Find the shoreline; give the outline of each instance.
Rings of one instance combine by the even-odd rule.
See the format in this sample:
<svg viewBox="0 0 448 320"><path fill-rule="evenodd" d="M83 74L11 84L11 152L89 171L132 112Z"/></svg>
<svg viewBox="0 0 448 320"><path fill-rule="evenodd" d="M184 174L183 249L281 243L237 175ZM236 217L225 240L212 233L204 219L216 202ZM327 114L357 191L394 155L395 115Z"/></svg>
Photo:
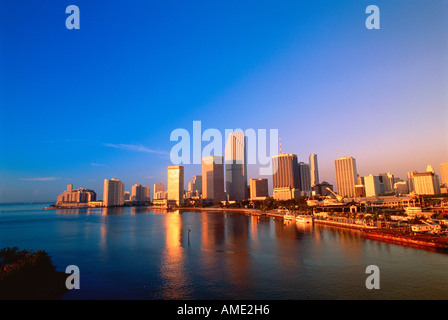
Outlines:
<svg viewBox="0 0 448 320"><path fill-rule="evenodd" d="M313 216L313 224L331 227L336 227L361 231L362 237L366 237L378 241L390 241L402 245L417 245L423 249L426 248L437 248L438 246L421 239L410 239L406 237L400 237L377 235L374 233L382 233L386 230L390 230L379 227L362 224L351 223L317 218ZM292 221L296 220L295 213L293 219L285 219L285 214L273 210L267 211L263 211L259 209L239 208L206 207L192 207L170 208L153 206L137 205L135 206L103 207L58 207L54 206L44 208L47 209L87 209L120 208L142 207L152 210L160 210L169 213L175 211L183 212L187 211L204 212L235 212L253 216L263 216L267 217L280 218L285 221ZM416 235L416 237L424 236L424 234ZM442 239L446 238L442 236Z"/></svg>

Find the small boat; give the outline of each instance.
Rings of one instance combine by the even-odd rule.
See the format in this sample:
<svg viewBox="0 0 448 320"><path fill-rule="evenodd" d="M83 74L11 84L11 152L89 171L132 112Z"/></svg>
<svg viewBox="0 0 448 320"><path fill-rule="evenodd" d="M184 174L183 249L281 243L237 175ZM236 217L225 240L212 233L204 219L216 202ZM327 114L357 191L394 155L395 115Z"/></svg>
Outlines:
<svg viewBox="0 0 448 320"><path fill-rule="evenodd" d="M296 218L296 222L299 223L309 224L313 223L313 217L310 215L298 215Z"/></svg>

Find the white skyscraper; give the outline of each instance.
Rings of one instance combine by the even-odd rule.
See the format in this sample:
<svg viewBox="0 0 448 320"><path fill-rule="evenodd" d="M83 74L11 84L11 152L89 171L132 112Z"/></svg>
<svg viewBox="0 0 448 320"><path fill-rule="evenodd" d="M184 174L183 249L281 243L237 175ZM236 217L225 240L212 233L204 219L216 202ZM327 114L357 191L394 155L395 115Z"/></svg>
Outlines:
<svg viewBox="0 0 448 320"><path fill-rule="evenodd" d="M122 182L118 179L105 179L104 181L103 204L103 205L108 207L111 206L120 206L124 204L124 183Z"/></svg>
<svg viewBox="0 0 448 320"><path fill-rule="evenodd" d="M316 154L312 153L309 157L310 172L311 180L311 187L315 186L315 185L319 184L318 164L318 159Z"/></svg>
<svg viewBox="0 0 448 320"><path fill-rule="evenodd" d="M355 197L356 193L355 190L355 186L357 182L357 175L356 160L351 157L343 157L335 160L335 167L337 190L338 194L344 197Z"/></svg>

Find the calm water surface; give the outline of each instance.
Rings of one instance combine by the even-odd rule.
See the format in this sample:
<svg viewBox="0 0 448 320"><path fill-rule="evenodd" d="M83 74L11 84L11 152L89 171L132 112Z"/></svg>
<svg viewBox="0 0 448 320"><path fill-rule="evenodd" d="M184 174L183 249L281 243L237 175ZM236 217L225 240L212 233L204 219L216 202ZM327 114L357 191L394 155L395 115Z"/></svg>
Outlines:
<svg viewBox="0 0 448 320"><path fill-rule="evenodd" d="M250 216L239 213L156 211L145 208L131 208L64 210L44 210L45 204L1 204L0 209L0 247L13 246L26 249L41 249L49 252L58 270L64 271L67 265L77 265L80 270L80 290L71 290L62 299L293 299L448 299L448 254L419 249L362 238L358 231L317 225L306 227L279 219ZM380 290L368 290L365 285L367 275L364 271L368 265L377 265L380 269Z"/></svg>

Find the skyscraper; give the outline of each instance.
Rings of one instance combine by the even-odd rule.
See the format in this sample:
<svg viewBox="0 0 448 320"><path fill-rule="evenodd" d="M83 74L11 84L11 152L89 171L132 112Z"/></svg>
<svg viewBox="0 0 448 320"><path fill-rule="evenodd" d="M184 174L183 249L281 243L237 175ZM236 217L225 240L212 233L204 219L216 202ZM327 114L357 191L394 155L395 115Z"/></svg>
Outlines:
<svg viewBox="0 0 448 320"><path fill-rule="evenodd" d="M446 163L441 163L440 165L441 177L442 183L448 186L448 162Z"/></svg>
<svg viewBox="0 0 448 320"><path fill-rule="evenodd" d="M212 202L225 201L224 184L224 157L220 156L209 156L202 159L202 198L207 201Z"/></svg>
<svg viewBox="0 0 448 320"><path fill-rule="evenodd" d="M297 155L293 154L287 154L281 153L272 157L273 178L274 198L280 200L287 200L292 199L300 195L300 186L299 167Z"/></svg>
<svg viewBox="0 0 448 320"><path fill-rule="evenodd" d="M132 195L131 199L132 201L143 202L149 202L150 200L150 188L145 186L143 186L140 184L135 184L132 188Z"/></svg>
<svg viewBox="0 0 448 320"><path fill-rule="evenodd" d="M371 174L371 175L364 177L365 196L368 197L375 197L379 196L381 191L380 180L379 176L375 176Z"/></svg>
<svg viewBox="0 0 448 320"><path fill-rule="evenodd" d="M166 197L165 184L161 183L155 183L153 189L153 199L165 199Z"/></svg>
<svg viewBox="0 0 448 320"><path fill-rule="evenodd" d="M309 156L310 173L311 179L311 187L315 186L315 185L319 184L318 164L318 162L317 155L313 153Z"/></svg>
<svg viewBox="0 0 448 320"><path fill-rule="evenodd" d="M307 195L309 196L311 192L311 179L310 168L309 164L307 164L303 162L299 162L299 172L300 186L301 194L303 195Z"/></svg>
<svg viewBox="0 0 448 320"><path fill-rule="evenodd" d="M384 191L385 193L389 193L394 192L394 185L395 181L394 180L394 176L392 173L388 172L389 173L380 173L379 176L380 180L384 185Z"/></svg>
<svg viewBox="0 0 448 320"><path fill-rule="evenodd" d="M202 176L200 175L194 175L192 181L189 182L188 187L188 191L190 195L190 197L199 197L202 193Z"/></svg>
<svg viewBox="0 0 448 320"><path fill-rule="evenodd" d="M266 179L250 179L250 198L253 200L259 199L260 200L267 198L269 196L268 191L268 180Z"/></svg>
<svg viewBox="0 0 448 320"><path fill-rule="evenodd" d="M168 166L168 177L167 186L168 184L167 193L167 200L175 200L177 205L183 204L184 186L184 167L181 165L177 165L175 166Z"/></svg>
<svg viewBox="0 0 448 320"><path fill-rule="evenodd" d="M356 193L355 191L355 187L357 180L357 175L356 160L351 157L343 157L335 160L335 168L337 191L338 194L344 197L355 197Z"/></svg>
<svg viewBox="0 0 448 320"><path fill-rule="evenodd" d="M427 171L423 173L413 172L413 182L414 190L415 194L420 195L433 195L441 193L439 181L438 176L434 172L431 166L427 166Z"/></svg>
<svg viewBox="0 0 448 320"><path fill-rule="evenodd" d="M225 162L226 184L226 191L230 201L238 201L246 199L248 197L247 192L247 167L246 144L245 132L231 132L228 138L225 149Z"/></svg>
<svg viewBox="0 0 448 320"><path fill-rule="evenodd" d="M105 179L104 181L103 204L103 205L108 207L111 206L120 206L124 204L124 183L122 182L118 179Z"/></svg>

